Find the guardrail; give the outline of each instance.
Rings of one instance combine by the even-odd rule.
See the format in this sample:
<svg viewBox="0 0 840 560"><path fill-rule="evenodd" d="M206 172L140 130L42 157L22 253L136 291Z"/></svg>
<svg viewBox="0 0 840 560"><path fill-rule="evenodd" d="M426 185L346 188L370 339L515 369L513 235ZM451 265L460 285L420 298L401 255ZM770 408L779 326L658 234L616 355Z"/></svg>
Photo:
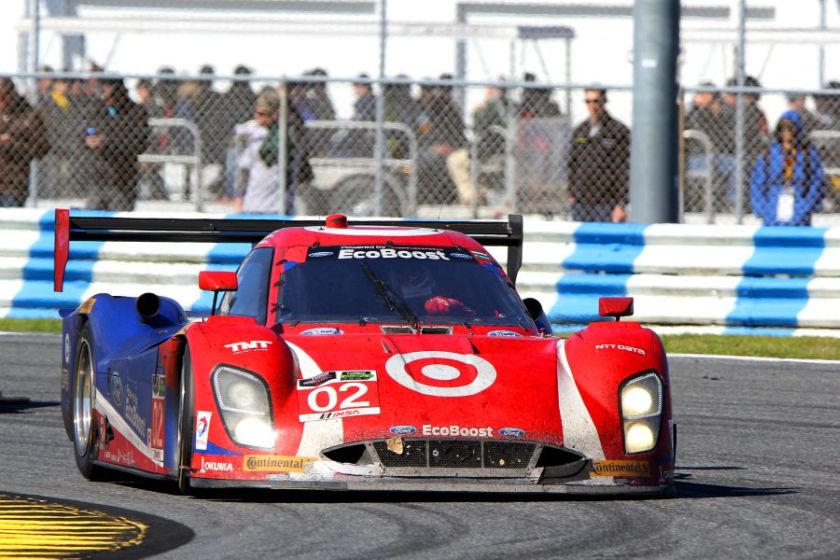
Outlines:
<svg viewBox="0 0 840 560"><path fill-rule="evenodd" d="M196 179L196 183L193 196L196 211L200 213L203 209L203 198L202 163L201 159L202 147L201 135L197 125L192 120L181 118L149 118L148 123L152 129L184 128L192 137L193 154L155 153L143 153L138 156L138 162L143 163L175 164L184 166L185 175L187 178L194 169Z"/></svg>
<svg viewBox="0 0 840 560"><path fill-rule="evenodd" d="M521 295L540 299L558 331L597 319L598 297L607 295L636 297L636 319L649 324L742 327L811 328L840 329L840 315L836 311L840 290L840 228L658 224L647 226L628 224L585 224L526 219L523 266L516 282ZM91 295L101 292L135 296L150 290L175 298L192 314L207 313L212 296L200 292L196 284L200 269L234 269L250 247L246 244L73 242L65 279L65 292L55 293L52 288L53 212L24 209L0 209L0 317L58 317L57 309L74 307ZM492 250L501 263L505 261L505 251Z"/></svg>

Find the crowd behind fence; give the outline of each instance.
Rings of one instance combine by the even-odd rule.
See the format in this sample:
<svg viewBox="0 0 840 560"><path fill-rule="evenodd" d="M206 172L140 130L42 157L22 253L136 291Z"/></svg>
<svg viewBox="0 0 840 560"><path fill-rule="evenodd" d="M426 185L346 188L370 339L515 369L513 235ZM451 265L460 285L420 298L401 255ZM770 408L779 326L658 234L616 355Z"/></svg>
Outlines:
<svg viewBox="0 0 840 560"><path fill-rule="evenodd" d="M318 69L296 79L254 79L243 66L221 81L208 69L193 77L164 72L147 80L110 75L51 73L0 80L0 204L7 206L44 206L60 201L96 209L129 210L139 202L159 201L157 208L187 204L196 210L228 208L232 211L405 216L428 215L494 216L516 211L579 221L621 221L627 216L631 130L610 108L630 105L630 88L551 86L528 74L518 83L457 84L448 76L416 82L404 76L380 83L363 75L352 81L330 78ZM704 222L737 221L754 213L765 222L810 223L812 213L840 211L840 88L835 81L813 95L762 91L756 79L748 79L739 145L736 84L704 84L684 95L680 152L682 216ZM766 114L761 103L770 97L784 98L784 114ZM337 108L331 90L353 93ZM465 109L458 100L479 98L483 101ZM791 134L785 137L786 123L792 123Z"/></svg>

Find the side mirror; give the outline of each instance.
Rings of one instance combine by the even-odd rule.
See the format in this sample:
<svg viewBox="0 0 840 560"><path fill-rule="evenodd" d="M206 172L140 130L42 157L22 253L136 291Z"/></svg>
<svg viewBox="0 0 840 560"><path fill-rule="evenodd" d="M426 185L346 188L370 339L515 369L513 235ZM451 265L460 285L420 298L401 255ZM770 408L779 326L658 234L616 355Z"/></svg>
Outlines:
<svg viewBox="0 0 840 560"><path fill-rule="evenodd" d="M227 271L201 271L199 274L199 289L214 292L211 311L211 315L215 315L217 306L219 291L235 291L238 287L238 280L235 272Z"/></svg>
<svg viewBox="0 0 840 560"><path fill-rule="evenodd" d="M634 312L634 299L631 297L603 297L599 299L599 315L603 317L615 317L617 321L623 316L632 316Z"/></svg>
<svg viewBox="0 0 840 560"><path fill-rule="evenodd" d="M544 335L551 335L553 332L550 321L544 312L544 310L540 302L534 298L525 298L523 301L530 316L535 322L540 333Z"/></svg>
<svg viewBox="0 0 840 560"><path fill-rule="evenodd" d="M227 271L201 271L199 274L199 288L202 290L218 292L219 291L235 291L238 286L238 280L235 272Z"/></svg>

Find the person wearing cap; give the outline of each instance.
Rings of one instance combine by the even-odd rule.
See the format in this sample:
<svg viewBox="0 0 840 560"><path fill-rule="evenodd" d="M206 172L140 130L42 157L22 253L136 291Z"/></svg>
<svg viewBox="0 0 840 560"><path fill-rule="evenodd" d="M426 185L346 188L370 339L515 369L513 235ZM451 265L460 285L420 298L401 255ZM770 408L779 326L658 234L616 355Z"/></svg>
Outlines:
<svg viewBox="0 0 840 560"><path fill-rule="evenodd" d="M768 226L797 226L810 225L812 214L820 210L824 193L823 186L823 167L818 150L809 143L804 133L800 115L795 111L787 111L782 115L775 129L774 141L758 157L753 168L750 189L753 212Z"/></svg>
<svg viewBox="0 0 840 560"><path fill-rule="evenodd" d="M19 94L13 81L3 76L0 80L0 207L19 207L24 205L29 195L29 168L32 160L44 157L50 150L46 127L40 114Z"/></svg>
<svg viewBox="0 0 840 560"><path fill-rule="evenodd" d="M293 214L295 192L305 173L303 168L308 165L302 117L291 103L287 102L285 109L287 120L285 146L285 159L286 187L285 206L281 206L279 185L280 161L279 129L280 97L272 88L265 88L256 98L253 121L235 126L236 141L242 146L238 160L235 207L236 212Z"/></svg>
<svg viewBox="0 0 840 560"><path fill-rule="evenodd" d="M149 148L151 136L146 109L130 99L127 88L121 79L102 79L101 84L103 99L84 130L79 132L84 136L84 144L90 154L91 170L87 202L88 209L118 211L130 211L134 209L139 178L138 156Z"/></svg>

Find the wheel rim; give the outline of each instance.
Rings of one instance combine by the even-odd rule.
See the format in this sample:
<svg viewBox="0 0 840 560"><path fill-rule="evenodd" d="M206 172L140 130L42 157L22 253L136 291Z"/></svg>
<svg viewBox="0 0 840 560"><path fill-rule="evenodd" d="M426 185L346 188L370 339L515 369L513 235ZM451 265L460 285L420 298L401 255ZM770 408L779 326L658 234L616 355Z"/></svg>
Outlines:
<svg viewBox="0 0 840 560"><path fill-rule="evenodd" d="M89 344L84 339L81 344L76 373L73 409L73 415L76 451L79 456L84 456L88 449L91 436L92 414L94 399L93 366Z"/></svg>

